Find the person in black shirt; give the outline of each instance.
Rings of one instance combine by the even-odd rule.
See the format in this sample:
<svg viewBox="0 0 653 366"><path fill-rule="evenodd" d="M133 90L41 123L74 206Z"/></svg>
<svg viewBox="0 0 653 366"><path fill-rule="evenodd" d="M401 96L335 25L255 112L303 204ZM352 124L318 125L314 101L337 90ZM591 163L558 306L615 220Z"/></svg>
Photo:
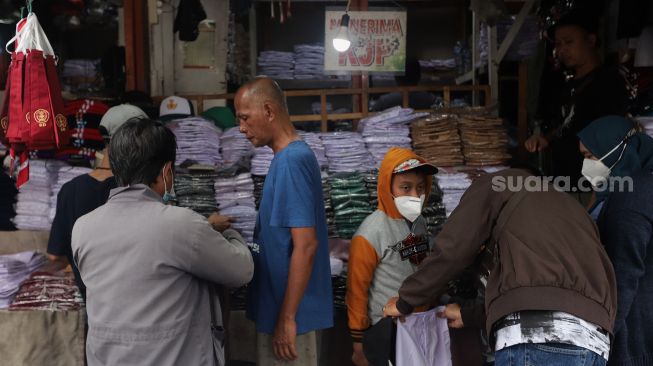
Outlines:
<svg viewBox="0 0 653 366"><path fill-rule="evenodd" d="M598 51L597 25L596 20L587 15L572 12L558 21L553 30L555 39L555 52L564 67L573 72L573 78L567 82L562 93L558 108L554 109L552 120L544 126L542 134L531 136L525 143L527 150L534 153L551 147L552 171L553 176L569 176L575 181L579 180L583 157L578 151L578 141L577 134L593 120L606 115L625 115L627 111L628 97L624 78L617 69L602 64Z"/></svg>
<svg viewBox="0 0 653 366"><path fill-rule="evenodd" d="M51 229L47 250L50 260L57 261L67 261L71 266L77 283L83 298L86 299L86 290L72 256L71 239L73 227L77 219L106 203L111 190L117 187L117 183L110 168L109 159L108 142L110 138L121 125L133 118L147 118L146 114L139 108L131 105L123 104L109 109L102 118L100 128L107 147L104 152L102 161L92 172L77 177L63 185L57 197L57 207L55 216Z"/></svg>

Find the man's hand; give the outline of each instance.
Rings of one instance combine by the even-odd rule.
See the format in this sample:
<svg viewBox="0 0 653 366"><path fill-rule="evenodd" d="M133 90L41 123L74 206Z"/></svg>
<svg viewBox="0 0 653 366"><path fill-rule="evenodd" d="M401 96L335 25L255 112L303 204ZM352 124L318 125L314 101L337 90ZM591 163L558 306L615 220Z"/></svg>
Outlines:
<svg viewBox="0 0 653 366"><path fill-rule="evenodd" d="M279 360L286 361L292 361L297 358L296 345L296 323L294 319L278 319L272 341L274 350L275 357Z"/></svg>
<svg viewBox="0 0 653 366"><path fill-rule="evenodd" d="M459 304L454 303L446 305L444 312L438 312L437 315L439 318L443 318L447 319L448 324L449 328L454 328L458 329L464 327L461 314L461 308Z"/></svg>
<svg viewBox="0 0 653 366"><path fill-rule="evenodd" d="M364 354L363 350L363 346L361 342L355 342L353 343L353 347L352 362L357 366L368 366L369 364Z"/></svg>
<svg viewBox="0 0 653 366"><path fill-rule="evenodd" d="M396 304L399 298L397 297L393 297L388 300L387 304L383 307L383 311L384 317L401 317L404 315L399 312L399 311L396 306Z"/></svg>
<svg viewBox="0 0 653 366"><path fill-rule="evenodd" d="M548 140L542 136L538 135L533 135L525 141L525 146L528 151L532 153L537 151L541 151L547 148L549 144Z"/></svg>
<svg viewBox="0 0 653 366"><path fill-rule="evenodd" d="M218 214L219 213L214 213L209 216L208 221L212 226L215 231L222 232L231 227L232 218Z"/></svg>

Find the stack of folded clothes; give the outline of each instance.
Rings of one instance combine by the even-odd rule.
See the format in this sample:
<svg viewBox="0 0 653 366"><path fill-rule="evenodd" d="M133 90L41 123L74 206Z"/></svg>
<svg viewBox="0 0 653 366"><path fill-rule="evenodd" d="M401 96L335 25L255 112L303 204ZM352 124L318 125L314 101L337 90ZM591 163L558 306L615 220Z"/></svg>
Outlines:
<svg viewBox="0 0 653 366"><path fill-rule="evenodd" d="M220 129L216 127L214 123L201 117L189 117L172 121L165 125L175 133L177 144L177 152L176 164L181 165L187 162L215 166L219 166L222 162L222 157L220 153L220 137L221 133Z"/></svg>
<svg viewBox="0 0 653 366"><path fill-rule="evenodd" d="M431 163L439 167L446 167L463 165L464 159L458 127L458 119L456 115L436 114L431 115L420 119L411 124L411 132L414 152L419 155Z"/></svg>
<svg viewBox="0 0 653 366"><path fill-rule="evenodd" d="M329 182L329 177L327 172L322 172L322 177L321 179L322 183L324 200L325 212L329 237L338 237L334 210L331 198L331 188Z"/></svg>
<svg viewBox="0 0 653 366"><path fill-rule="evenodd" d="M369 170L372 163L373 158L365 147L365 143L360 133L354 132L327 132L320 135L324 145L328 162L329 172L334 173L360 172Z"/></svg>
<svg viewBox="0 0 653 366"><path fill-rule="evenodd" d="M253 242L254 227L256 222L256 204L254 194L254 180L249 172L245 172L234 176L226 176L222 175L217 178L214 185L215 191L215 200L217 201L220 214L231 217L233 220L232 227L241 234L246 241Z"/></svg>
<svg viewBox="0 0 653 366"><path fill-rule="evenodd" d="M502 119L494 117L478 115L464 115L460 117L459 125L460 133L463 144L463 152L465 159L465 165L470 166L482 166L505 165L511 156L507 153L508 145L508 135Z"/></svg>
<svg viewBox="0 0 653 366"><path fill-rule="evenodd" d="M0 255L0 309L7 308L12 302L21 285L29 276L46 262L45 255L32 251L13 254Z"/></svg>
<svg viewBox="0 0 653 366"><path fill-rule="evenodd" d="M251 163L251 173L254 175L263 176L267 175L272 161L274 157L273 150L267 146L263 146L255 149L253 157Z"/></svg>
<svg viewBox="0 0 653 366"><path fill-rule="evenodd" d="M440 232L447 218L447 214L445 206L443 203L443 193L438 183L438 179L434 177L428 201L425 204L422 211L422 215L425 219L427 223L427 229L430 235L434 237Z"/></svg>
<svg viewBox="0 0 653 366"><path fill-rule="evenodd" d="M362 222L374 210L370 205L370 200L364 178L358 173L341 173L329 177L329 181L331 189L330 195L333 207L337 230L340 238L347 239L351 239L354 234Z"/></svg>
<svg viewBox="0 0 653 366"><path fill-rule="evenodd" d="M33 159L29 161L30 177L29 181L19 188L18 201L16 207L16 215L13 220L16 227L21 230L32 230L49 231L51 226L50 217L50 208L52 188L57 179L57 172L65 163L55 160L41 160Z"/></svg>
<svg viewBox="0 0 653 366"><path fill-rule="evenodd" d="M294 68L295 64L293 52L269 51L264 51L259 54L257 65L258 65L258 74L267 76L274 79L294 79Z"/></svg>
<svg viewBox="0 0 653 366"><path fill-rule="evenodd" d="M67 102L64 107L64 114L67 118L68 124L72 134L70 144L56 151L54 155L57 159L66 161L74 165L89 164L95 160L95 153L104 149L104 141L100 132L99 127L102 116L106 113L109 108L107 104L98 101L86 99ZM44 155L44 157L51 157L51 155Z"/></svg>
<svg viewBox="0 0 653 366"><path fill-rule="evenodd" d="M222 148L222 154L224 165L229 166L234 164L243 159L250 160L255 151L254 147L244 134L240 132L238 127L233 127L224 131L220 138L220 144Z"/></svg>
<svg viewBox="0 0 653 366"><path fill-rule="evenodd" d="M35 272L21 285L20 289L10 307L9 310L35 310L58 311L70 311L79 310L83 305L83 299L72 273L59 270L48 270L44 269Z"/></svg>
<svg viewBox="0 0 653 366"><path fill-rule="evenodd" d="M175 176L175 187L176 198L178 206L189 208L198 213L206 217L217 211L217 206L215 198L214 185L216 177L215 172L207 171L190 171L186 172L178 172Z"/></svg>
<svg viewBox="0 0 653 366"><path fill-rule="evenodd" d="M419 118L427 116L427 113L416 113L410 108L393 107L384 111L379 114L372 117L365 118L360 121L359 128L362 132L363 139L368 150L374 158L375 168L378 168L388 150L392 147L411 148L410 130L408 126L410 122Z"/></svg>

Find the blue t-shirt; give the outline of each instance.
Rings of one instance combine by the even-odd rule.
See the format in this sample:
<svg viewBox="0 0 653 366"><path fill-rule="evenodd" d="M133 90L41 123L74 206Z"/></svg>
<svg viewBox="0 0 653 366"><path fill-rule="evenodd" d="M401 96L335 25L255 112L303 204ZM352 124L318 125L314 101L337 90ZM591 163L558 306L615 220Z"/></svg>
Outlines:
<svg viewBox="0 0 653 366"><path fill-rule="evenodd" d="M247 316L256 323L257 332L273 334L286 290L291 256L293 248L290 227L315 227L319 243L313 265L312 274L296 315L297 334L301 334L333 326L333 307L328 246L328 238L320 170L314 154L304 141L294 141L275 155L265 181L254 236L255 245L253 251L255 270L253 279L249 286Z"/></svg>

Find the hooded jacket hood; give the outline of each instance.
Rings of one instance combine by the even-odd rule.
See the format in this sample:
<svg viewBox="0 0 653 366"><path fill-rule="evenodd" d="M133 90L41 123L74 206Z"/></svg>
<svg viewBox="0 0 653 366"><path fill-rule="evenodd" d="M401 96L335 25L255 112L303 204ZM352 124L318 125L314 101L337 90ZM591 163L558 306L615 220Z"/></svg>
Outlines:
<svg viewBox="0 0 653 366"><path fill-rule="evenodd" d="M378 209L383 212L389 217L393 219L399 219L404 218L399 212L395 205L391 189L393 172L396 167L405 161L411 159L416 159L422 162L426 163L427 161L409 149L392 147L386 154L381 164L378 179L377 191L378 197ZM433 177L427 174L425 192L426 198L425 202L428 202L428 197L430 193Z"/></svg>

